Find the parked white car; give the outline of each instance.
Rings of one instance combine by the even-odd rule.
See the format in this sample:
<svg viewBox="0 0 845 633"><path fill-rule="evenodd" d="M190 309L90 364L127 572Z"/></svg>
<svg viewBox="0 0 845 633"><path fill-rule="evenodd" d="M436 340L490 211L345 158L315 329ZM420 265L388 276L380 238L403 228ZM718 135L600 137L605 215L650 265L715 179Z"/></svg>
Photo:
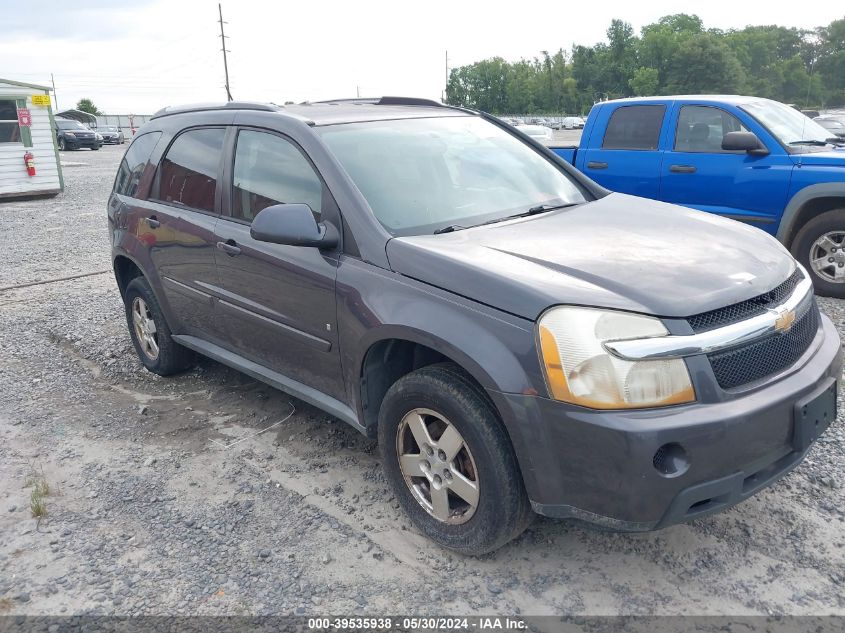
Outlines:
<svg viewBox="0 0 845 633"><path fill-rule="evenodd" d="M517 128L529 136L545 144L552 142L553 138L553 133L551 129L543 125L518 125Z"/></svg>
<svg viewBox="0 0 845 633"><path fill-rule="evenodd" d="M583 129L585 122L581 117L566 117L563 121L563 129Z"/></svg>

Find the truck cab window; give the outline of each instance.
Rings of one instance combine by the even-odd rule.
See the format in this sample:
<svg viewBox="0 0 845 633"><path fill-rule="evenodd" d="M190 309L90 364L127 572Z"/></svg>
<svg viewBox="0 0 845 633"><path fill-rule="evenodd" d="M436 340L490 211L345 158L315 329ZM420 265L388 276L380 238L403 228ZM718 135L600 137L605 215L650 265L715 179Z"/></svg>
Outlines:
<svg viewBox="0 0 845 633"><path fill-rule="evenodd" d="M688 152L720 153L726 150L721 149L722 138L727 133L737 131L748 131L735 116L719 108L708 106L683 106L680 111L677 127L674 147L675 151Z"/></svg>
<svg viewBox="0 0 845 633"><path fill-rule="evenodd" d="M666 109L665 105L626 106L620 107L613 112L607 126L602 145L602 149L633 150L656 150L658 146L661 128Z"/></svg>

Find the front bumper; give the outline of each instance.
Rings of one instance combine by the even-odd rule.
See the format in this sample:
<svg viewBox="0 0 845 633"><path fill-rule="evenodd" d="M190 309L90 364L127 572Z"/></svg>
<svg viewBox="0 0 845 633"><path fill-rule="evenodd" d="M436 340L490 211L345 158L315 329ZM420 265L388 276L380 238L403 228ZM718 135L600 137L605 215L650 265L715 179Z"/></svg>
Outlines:
<svg viewBox="0 0 845 633"><path fill-rule="evenodd" d="M808 438L795 423L796 406L835 386L841 377L843 356L838 332L825 316L813 344L792 369L757 388L736 394L724 393L721 400L660 409L613 411L595 411L535 396L490 392L511 434L534 511L557 518L576 518L619 530L642 531L656 529L716 512L738 503L780 478L802 461L814 436ZM655 453L666 444L678 444L685 450L689 468L674 477L661 474L654 465Z"/></svg>
<svg viewBox="0 0 845 633"><path fill-rule="evenodd" d="M102 141L98 141L94 138L76 138L72 139L66 136L65 138L66 147L70 149L90 148L99 147L102 145Z"/></svg>

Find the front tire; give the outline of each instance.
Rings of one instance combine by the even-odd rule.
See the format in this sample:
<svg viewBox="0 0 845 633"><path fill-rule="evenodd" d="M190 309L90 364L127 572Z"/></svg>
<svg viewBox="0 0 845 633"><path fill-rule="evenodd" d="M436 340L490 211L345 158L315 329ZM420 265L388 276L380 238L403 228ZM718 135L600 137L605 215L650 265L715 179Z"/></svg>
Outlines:
<svg viewBox="0 0 845 633"><path fill-rule="evenodd" d="M58 147L59 151L66 151L66 143L65 139L60 137L58 140Z"/></svg>
<svg viewBox="0 0 845 633"><path fill-rule="evenodd" d="M387 392L379 413L379 441L385 473L396 497L414 524L431 539L442 546L463 554L480 555L497 549L520 534L528 525L533 516L511 443L497 413L483 391L454 363L442 363L421 368L399 379Z"/></svg>
<svg viewBox="0 0 845 633"><path fill-rule="evenodd" d="M147 370L158 375L167 376L183 371L192 365L193 357L192 352L174 341L157 299L148 282L144 277L136 277L128 285L124 293L125 312L133 344L140 360Z"/></svg>
<svg viewBox="0 0 845 633"><path fill-rule="evenodd" d="M836 209L822 214L811 219L799 230L791 245L791 253L805 268L810 273L816 294L840 299L845 298L845 209Z"/></svg>

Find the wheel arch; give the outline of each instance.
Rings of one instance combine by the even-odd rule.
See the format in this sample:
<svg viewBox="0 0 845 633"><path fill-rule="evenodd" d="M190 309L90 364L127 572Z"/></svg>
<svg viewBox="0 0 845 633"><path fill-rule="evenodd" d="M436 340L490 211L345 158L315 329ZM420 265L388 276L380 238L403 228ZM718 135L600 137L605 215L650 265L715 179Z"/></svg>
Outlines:
<svg viewBox="0 0 845 633"><path fill-rule="evenodd" d="M473 358L447 341L422 331L411 328L399 328L387 326L379 329L378 336L369 336L362 346L363 351L358 364L358 400L360 404L359 416L367 430L367 435L375 435L380 407L389 388L401 377L421 367L442 362L451 362L463 370L480 388L486 394L488 388L495 388L496 384L492 376Z"/></svg>
<svg viewBox="0 0 845 633"><path fill-rule="evenodd" d="M845 207L845 183L840 182L816 184L806 187L795 194L788 204L781 219L777 234L779 241L789 248L801 228L811 219L825 212Z"/></svg>
<svg viewBox="0 0 845 633"><path fill-rule="evenodd" d="M117 254L113 260L113 267L115 278L122 297L128 285L134 278L141 276L145 276L141 267L134 259L124 254Z"/></svg>

